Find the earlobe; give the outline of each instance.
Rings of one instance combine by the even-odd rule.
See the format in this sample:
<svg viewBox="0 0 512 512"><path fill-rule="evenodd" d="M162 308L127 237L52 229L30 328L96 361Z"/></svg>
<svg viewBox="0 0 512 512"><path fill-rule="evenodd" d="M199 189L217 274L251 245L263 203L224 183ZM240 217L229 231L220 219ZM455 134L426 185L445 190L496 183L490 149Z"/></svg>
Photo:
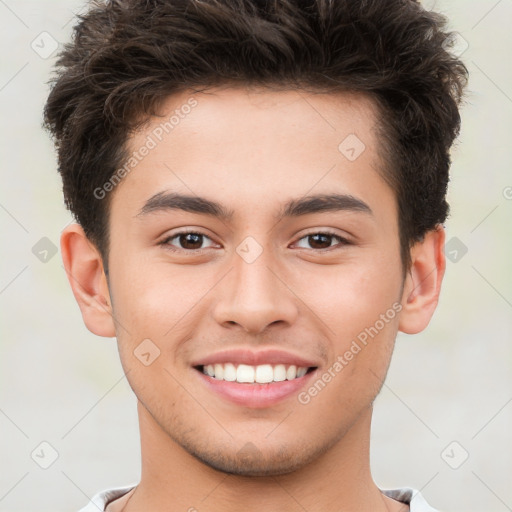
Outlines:
<svg viewBox="0 0 512 512"><path fill-rule="evenodd" d="M442 280L444 275L446 263L444 252L445 230L440 224L436 229L428 232L422 241L417 242L411 249L411 266L405 280L401 304L402 308L399 324L399 330L408 334L417 334L426 328L434 312L438 302Z"/></svg>
<svg viewBox="0 0 512 512"><path fill-rule="evenodd" d="M93 333L99 336L110 337L115 337L115 327L112 315L112 309L108 285L100 253L94 245L89 241L80 225L75 223L66 227L62 233L60 242L63 261L69 282L76 300L80 308L85 325Z"/></svg>

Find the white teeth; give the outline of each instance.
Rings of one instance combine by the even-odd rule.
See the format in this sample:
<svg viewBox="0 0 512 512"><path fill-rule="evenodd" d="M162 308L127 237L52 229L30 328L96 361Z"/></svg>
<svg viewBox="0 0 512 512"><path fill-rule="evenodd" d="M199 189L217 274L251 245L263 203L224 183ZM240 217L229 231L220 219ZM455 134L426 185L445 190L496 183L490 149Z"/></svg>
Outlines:
<svg viewBox="0 0 512 512"><path fill-rule="evenodd" d="M256 366L241 364L237 366L231 363L220 364L203 366L203 373L218 380L233 381L241 383L257 383L262 384L274 382L281 382L287 380L292 380L305 376L308 370L308 367L298 367L295 365L286 366L282 364L273 365L269 364L265 364Z"/></svg>
<svg viewBox="0 0 512 512"><path fill-rule="evenodd" d="M287 370L286 375L287 380L292 380L296 378L297 367L295 365L291 365Z"/></svg>
<svg viewBox="0 0 512 512"><path fill-rule="evenodd" d="M255 371L254 367L246 365L240 364L237 368L237 376L236 381L242 383L254 383Z"/></svg>
<svg viewBox="0 0 512 512"><path fill-rule="evenodd" d="M274 381L278 381L277 382L286 380L286 369L285 365L281 364L274 366Z"/></svg>
<svg viewBox="0 0 512 512"><path fill-rule="evenodd" d="M236 367L232 364L227 362L224 366L224 380L229 381L235 381L237 376L237 372Z"/></svg>
<svg viewBox="0 0 512 512"><path fill-rule="evenodd" d="M298 378L302 377L306 374L307 370L307 368L301 367L297 369L297 373L296 376Z"/></svg>
<svg viewBox="0 0 512 512"><path fill-rule="evenodd" d="M255 382L260 383L266 383L274 381L274 372L272 366L268 364L264 365L260 365L256 367L255 378Z"/></svg>
<svg viewBox="0 0 512 512"><path fill-rule="evenodd" d="M215 377L221 380L223 380L224 374L224 369L223 365L219 364L216 364L214 365Z"/></svg>

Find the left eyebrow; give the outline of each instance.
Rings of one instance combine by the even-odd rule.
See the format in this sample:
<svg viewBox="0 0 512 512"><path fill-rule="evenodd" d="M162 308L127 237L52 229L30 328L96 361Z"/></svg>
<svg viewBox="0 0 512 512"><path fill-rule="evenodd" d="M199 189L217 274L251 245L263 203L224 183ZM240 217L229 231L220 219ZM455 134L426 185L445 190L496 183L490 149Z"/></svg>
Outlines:
<svg viewBox="0 0 512 512"><path fill-rule="evenodd" d="M323 195L307 196L303 198L289 201L284 207L278 217L280 219L287 217L295 217L304 215L332 211L351 211L364 213L373 216L371 208L363 201L351 195L339 194L329 194Z"/></svg>

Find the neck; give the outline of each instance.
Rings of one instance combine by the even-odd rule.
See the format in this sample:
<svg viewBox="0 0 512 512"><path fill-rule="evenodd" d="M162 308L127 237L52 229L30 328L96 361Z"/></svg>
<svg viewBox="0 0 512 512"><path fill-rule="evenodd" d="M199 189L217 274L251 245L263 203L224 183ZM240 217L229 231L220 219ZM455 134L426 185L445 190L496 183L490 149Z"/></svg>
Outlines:
<svg viewBox="0 0 512 512"><path fill-rule="evenodd" d="M383 496L372 480L369 465L369 438L371 418L371 409L365 411L347 433L324 454L303 468L285 475L253 477L227 474L211 468L195 458L174 442L158 425L144 407L138 403L141 436L142 462L141 480L123 512L135 512L145 510L187 511L196 512L206 509L210 512L260 511L266 508L286 512L303 512L366 511L370 510L376 512L394 510L398 503Z"/></svg>

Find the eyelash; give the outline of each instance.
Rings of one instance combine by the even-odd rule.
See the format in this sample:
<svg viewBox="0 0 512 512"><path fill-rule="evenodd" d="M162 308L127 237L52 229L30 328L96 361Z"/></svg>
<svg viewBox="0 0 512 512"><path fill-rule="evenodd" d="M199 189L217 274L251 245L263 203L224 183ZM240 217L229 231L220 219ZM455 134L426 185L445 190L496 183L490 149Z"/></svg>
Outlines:
<svg viewBox="0 0 512 512"><path fill-rule="evenodd" d="M214 243L212 239L207 235L198 231L190 230L181 231L170 236L161 241L159 244L169 250L179 252L186 252L199 254L203 251L209 249L209 247L198 249L186 249L173 247L170 243L170 241L184 235L191 234L198 235L210 240ZM304 249L319 252L326 252L338 248L340 246L351 245L351 242L345 238L329 230L323 230L321 231L315 231L304 235L299 239L295 243L314 235L325 235L338 240L338 244L322 249L315 249L301 248Z"/></svg>
<svg viewBox="0 0 512 512"><path fill-rule="evenodd" d="M351 242L347 239L331 231L327 230L323 230L321 231L316 231L308 233L302 236L296 243L311 236L318 235L325 235L337 240L339 244L336 244L327 248L321 249L310 249L306 248L306 250L311 250L317 252L322 252L322 253L342 247L347 245L351 245Z"/></svg>

